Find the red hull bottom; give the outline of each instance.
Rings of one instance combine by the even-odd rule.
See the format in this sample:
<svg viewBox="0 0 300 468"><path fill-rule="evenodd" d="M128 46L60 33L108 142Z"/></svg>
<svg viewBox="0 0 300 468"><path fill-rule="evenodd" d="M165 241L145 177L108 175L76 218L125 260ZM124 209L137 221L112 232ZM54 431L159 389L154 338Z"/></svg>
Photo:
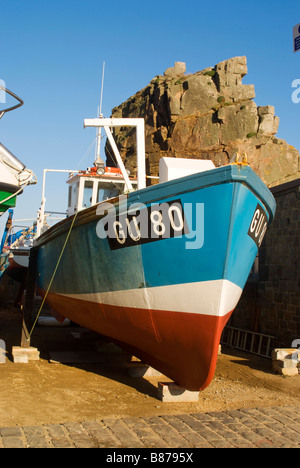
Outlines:
<svg viewBox="0 0 300 468"><path fill-rule="evenodd" d="M120 344L123 348L172 379L178 385L192 391L204 390L209 384L214 376L218 353L219 343L223 329L232 312L220 317L190 313L175 312L160 310L150 310L119 307L74 299L53 293L49 293L47 297L47 303L60 314L83 327L90 329Z"/></svg>

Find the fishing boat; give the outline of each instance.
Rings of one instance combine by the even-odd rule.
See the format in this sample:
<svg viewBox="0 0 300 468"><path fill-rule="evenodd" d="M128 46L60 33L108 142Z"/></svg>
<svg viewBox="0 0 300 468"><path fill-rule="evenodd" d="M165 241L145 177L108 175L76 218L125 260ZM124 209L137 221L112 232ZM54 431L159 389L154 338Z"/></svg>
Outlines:
<svg viewBox="0 0 300 468"><path fill-rule="evenodd" d="M26 186L37 183L37 179L33 172L29 169L7 148L0 142L0 217L9 210L9 214L2 238L0 256L0 277L6 270L9 264L9 249L7 244L7 240L10 234L10 230L12 226L12 217L13 209L16 205L17 196L21 194ZM9 96L18 102L17 104L4 108L0 110L0 119L7 113L20 107L24 104L23 100L11 91L1 85L0 86L1 103L2 102L6 103L6 98L2 99L3 96Z"/></svg>
<svg viewBox="0 0 300 468"><path fill-rule="evenodd" d="M161 158L158 184L146 186L144 133L144 119L112 119L98 118L85 120L84 127L104 127L119 164L119 172L113 173L111 169L96 166L85 173L69 176L69 196L68 217L39 235L31 252L31 264L35 263L36 281L39 293L58 316L67 318L106 337L161 372L182 387L191 390L202 390L208 386L214 375L222 331L238 302L266 231L275 214L275 200L266 186L244 160L215 169L212 162L186 159ZM137 179L132 179L128 174L112 138L111 128L128 126L137 128Z"/></svg>

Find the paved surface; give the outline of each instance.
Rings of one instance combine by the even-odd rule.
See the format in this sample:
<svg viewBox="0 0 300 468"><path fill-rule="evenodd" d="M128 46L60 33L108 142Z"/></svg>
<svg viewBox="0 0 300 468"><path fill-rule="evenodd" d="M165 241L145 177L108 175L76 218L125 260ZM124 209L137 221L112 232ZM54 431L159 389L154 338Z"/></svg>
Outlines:
<svg viewBox="0 0 300 468"><path fill-rule="evenodd" d="M300 406L293 407L278 407L232 410L224 412L218 412L174 415L145 418L137 418L107 419L77 423L69 423L50 425L0 428L0 448L128 448L226 448L300 448Z"/></svg>

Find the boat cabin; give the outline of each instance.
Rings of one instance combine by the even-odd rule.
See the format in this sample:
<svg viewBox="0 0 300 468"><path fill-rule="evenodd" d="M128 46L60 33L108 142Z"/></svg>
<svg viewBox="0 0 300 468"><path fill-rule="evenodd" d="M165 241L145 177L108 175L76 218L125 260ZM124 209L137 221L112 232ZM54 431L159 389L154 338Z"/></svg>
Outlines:
<svg viewBox="0 0 300 468"><path fill-rule="evenodd" d="M160 162L159 177L146 175L145 136L144 119L140 118L114 119L99 118L95 119L85 119L84 123L84 127L95 127L99 128L104 127L107 137L115 156L118 167L106 167L99 154L94 162L94 167L90 167L85 171L60 170L44 169L43 181L42 200L37 219L37 238L49 227L46 222L46 215L53 212L45 212L45 178L46 172L69 172L69 177L67 181L69 185L67 216L72 216L77 212L83 210L101 202L135 190L140 190L146 188L146 178L152 178L159 179L159 183L170 181L174 179L214 168L213 162L209 161L181 158L171 158L169 157L161 158ZM137 167L137 178L130 177L126 169L112 134L111 128L118 127L128 127L136 127Z"/></svg>
<svg viewBox="0 0 300 468"><path fill-rule="evenodd" d="M92 167L78 173L71 173L67 181L69 185L68 198L68 204L67 215L70 216L76 212L94 205L100 202L120 195L126 193L126 185L125 180L120 169L118 168L104 167L106 168L100 171L97 167ZM130 179L133 189L137 189L137 179L131 178Z"/></svg>

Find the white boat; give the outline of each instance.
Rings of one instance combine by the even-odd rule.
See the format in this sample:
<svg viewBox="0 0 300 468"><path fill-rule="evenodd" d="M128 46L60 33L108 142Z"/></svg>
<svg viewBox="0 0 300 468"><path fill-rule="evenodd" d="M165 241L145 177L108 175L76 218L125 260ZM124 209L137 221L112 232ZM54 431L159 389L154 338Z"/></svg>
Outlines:
<svg viewBox="0 0 300 468"><path fill-rule="evenodd" d="M16 206L17 196L21 194L26 186L37 183L37 179L34 173L29 169L7 148L0 142L0 217L9 210L12 210ZM9 213L8 221L5 228L2 238L0 257L0 277L4 273L9 263L8 259L10 253L7 247L7 240L10 233L12 213ZM14 110L23 105L23 101L17 95L0 85L0 91L18 101L18 104L13 105L0 110L0 119L8 112Z"/></svg>

